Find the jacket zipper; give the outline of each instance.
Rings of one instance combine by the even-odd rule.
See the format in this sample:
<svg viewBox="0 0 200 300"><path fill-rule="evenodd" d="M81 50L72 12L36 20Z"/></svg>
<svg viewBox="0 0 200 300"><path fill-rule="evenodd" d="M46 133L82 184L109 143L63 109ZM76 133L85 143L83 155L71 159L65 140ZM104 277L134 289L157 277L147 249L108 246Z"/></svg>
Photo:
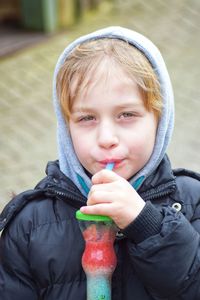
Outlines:
<svg viewBox="0 0 200 300"><path fill-rule="evenodd" d="M62 197L65 199L67 199L70 204L74 207L79 208L85 204L85 199L81 200L79 200L73 195L71 195L71 191L70 190L68 194L58 190L56 188L54 189L49 187L48 189L47 187L47 192L49 192L51 196L52 195L57 195L58 197ZM154 200L158 198L164 197L168 195L174 191L176 186L174 180L170 185L166 185L163 189L162 191L150 192L143 195L141 192L141 196L145 201L150 200Z"/></svg>
<svg viewBox="0 0 200 300"><path fill-rule="evenodd" d="M150 192L143 195L142 194L141 192L141 196L145 201L150 200L148 201L153 200L154 200L158 198L164 197L170 194L175 190L176 186L175 182L172 182L171 184L164 187L162 191L157 191L153 193Z"/></svg>
<svg viewBox="0 0 200 300"><path fill-rule="evenodd" d="M71 191L70 190L69 194L67 194L65 193L52 188L47 188L47 193L50 193L51 197L53 195L58 195L56 196L61 197L63 198L68 200L66 201L70 202L68 203L74 207L79 209L79 208L85 204L85 201L83 200L79 200L73 195L71 195Z"/></svg>

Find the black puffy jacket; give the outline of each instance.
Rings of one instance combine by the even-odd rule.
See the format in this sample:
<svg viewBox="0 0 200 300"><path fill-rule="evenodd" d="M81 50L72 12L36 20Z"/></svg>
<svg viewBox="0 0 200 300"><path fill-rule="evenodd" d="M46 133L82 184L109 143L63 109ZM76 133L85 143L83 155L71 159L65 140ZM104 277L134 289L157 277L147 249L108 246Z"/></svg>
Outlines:
<svg viewBox="0 0 200 300"><path fill-rule="evenodd" d="M145 182L138 192L147 203L145 207L137 219L124 230L123 234L118 234L115 243L115 247L118 263L112 279L112 300L134 300L169 299L200 300L200 175L181 169L172 172L168 159L165 157L156 171ZM27 191L15 197L5 208L0 217L0 225L3 230L0 242L0 300L34 300L38 299L59 300L86 300L86 277L81 266L81 258L84 248L84 242L77 222L75 218L75 211L83 205L86 200L72 182L61 173L57 162L48 163L47 177L38 184L34 190Z"/></svg>

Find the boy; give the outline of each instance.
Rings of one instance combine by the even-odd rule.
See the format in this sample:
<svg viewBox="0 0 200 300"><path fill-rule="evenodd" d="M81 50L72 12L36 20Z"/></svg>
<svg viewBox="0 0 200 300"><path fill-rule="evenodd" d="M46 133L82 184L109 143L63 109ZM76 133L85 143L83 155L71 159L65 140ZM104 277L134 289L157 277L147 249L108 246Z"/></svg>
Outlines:
<svg viewBox="0 0 200 300"><path fill-rule="evenodd" d="M86 299L86 278L81 266L81 259L84 243L74 214L79 207L83 213L107 215L111 217L119 228L115 243L117 266L112 278L112 300L185 299L196 300L200 298L200 249L199 244L200 218L200 175L181 169L172 172L169 161L165 153L173 128L173 93L166 68L158 49L148 40L139 34L124 28L110 27L80 38L66 48L57 63L54 80L54 101L58 124L59 162L52 162L48 164L46 177L32 190L22 193L10 202L1 214L1 228L4 229L1 240L0 290L2 299L55 299ZM114 171L104 170L108 162L114 163Z"/></svg>

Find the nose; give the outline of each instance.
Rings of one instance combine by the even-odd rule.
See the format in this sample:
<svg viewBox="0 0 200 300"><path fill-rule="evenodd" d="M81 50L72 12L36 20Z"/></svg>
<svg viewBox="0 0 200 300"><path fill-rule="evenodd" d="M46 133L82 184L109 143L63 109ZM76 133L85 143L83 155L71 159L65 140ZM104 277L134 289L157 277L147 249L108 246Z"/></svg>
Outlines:
<svg viewBox="0 0 200 300"><path fill-rule="evenodd" d="M119 143L119 138L117 132L117 131L114 125L110 124L109 125L107 121L106 123L100 125L98 131L98 145L103 148L107 149L116 147Z"/></svg>

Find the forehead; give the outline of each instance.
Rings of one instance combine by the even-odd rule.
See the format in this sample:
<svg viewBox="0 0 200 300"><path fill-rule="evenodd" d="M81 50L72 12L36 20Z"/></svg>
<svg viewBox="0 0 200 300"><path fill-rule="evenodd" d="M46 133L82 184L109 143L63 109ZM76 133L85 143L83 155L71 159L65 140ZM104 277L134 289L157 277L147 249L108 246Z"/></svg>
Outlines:
<svg viewBox="0 0 200 300"><path fill-rule="evenodd" d="M89 78L87 87L84 87L81 92L75 96L72 106L73 111L79 111L84 110L85 107L97 107L100 109L110 108L112 106L119 107L135 105L139 105L143 104L142 96L138 87L136 83L131 79L120 69L112 68L109 73L106 68L106 70L102 70L96 72L93 77Z"/></svg>
<svg viewBox="0 0 200 300"><path fill-rule="evenodd" d="M126 85L134 82L134 79L124 71L122 67L111 57L106 56L102 56L102 57L93 62L91 60L91 66L87 68L86 72L83 75L81 72L77 72L73 78L71 85L71 90L74 97L76 97L80 94L85 94L95 88L102 86L106 89L109 89L110 83L115 79L118 83L118 88L121 89L125 83Z"/></svg>

